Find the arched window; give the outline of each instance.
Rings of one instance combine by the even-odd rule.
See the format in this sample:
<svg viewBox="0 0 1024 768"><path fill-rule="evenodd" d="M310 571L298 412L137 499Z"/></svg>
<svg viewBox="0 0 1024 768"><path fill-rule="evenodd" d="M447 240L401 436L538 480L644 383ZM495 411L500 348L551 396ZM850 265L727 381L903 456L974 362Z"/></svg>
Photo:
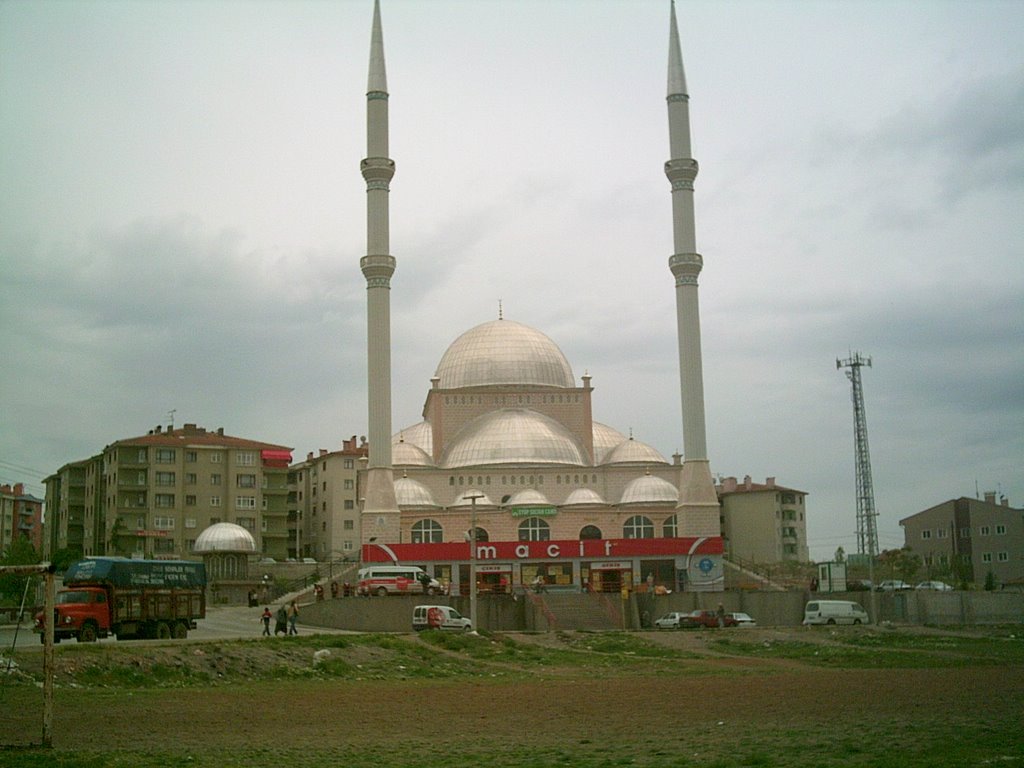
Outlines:
<svg viewBox="0 0 1024 768"><path fill-rule="evenodd" d="M639 515L628 518L623 527L623 537L627 539L643 539L654 538L654 526L652 521L647 517Z"/></svg>
<svg viewBox="0 0 1024 768"><path fill-rule="evenodd" d="M677 515L675 514L665 519L663 523L663 538L673 538L677 537L678 521Z"/></svg>
<svg viewBox="0 0 1024 768"><path fill-rule="evenodd" d="M477 542L485 542L489 541L489 533L484 529L477 525L476 530L476 538ZM468 542L470 538L470 533L468 529L465 534L465 538Z"/></svg>
<svg viewBox="0 0 1024 768"><path fill-rule="evenodd" d="M417 521L413 524L411 533L412 537L412 542L417 544L424 543L440 543L443 539L443 530L441 524L431 518Z"/></svg>
<svg viewBox="0 0 1024 768"><path fill-rule="evenodd" d="M579 536L580 540L589 539L602 539L602 532L598 527L591 525L586 525L581 530Z"/></svg>
<svg viewBox="0 0 1024 768"><path fill-rule="evenodd" d="M518 532L519 541L546 541L550 540L550 528L548 523L540 518L532 517L525 520L519 525Z"/></svg>

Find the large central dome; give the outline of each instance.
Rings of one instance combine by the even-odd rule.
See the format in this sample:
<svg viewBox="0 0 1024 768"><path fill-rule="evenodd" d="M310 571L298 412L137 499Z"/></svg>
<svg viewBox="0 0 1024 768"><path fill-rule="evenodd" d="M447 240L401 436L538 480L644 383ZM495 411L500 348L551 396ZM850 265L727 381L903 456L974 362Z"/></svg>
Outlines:
<svg viewBox="0 0 1024 768"><path fill-rule="evenodd" d="M441 359L435 374L441 388L448 389L493 385L518 385L574 388L575 381L570 365L558 346L542 332L513 321L500 319L479 325L462 334L451 344Z"/></svg>

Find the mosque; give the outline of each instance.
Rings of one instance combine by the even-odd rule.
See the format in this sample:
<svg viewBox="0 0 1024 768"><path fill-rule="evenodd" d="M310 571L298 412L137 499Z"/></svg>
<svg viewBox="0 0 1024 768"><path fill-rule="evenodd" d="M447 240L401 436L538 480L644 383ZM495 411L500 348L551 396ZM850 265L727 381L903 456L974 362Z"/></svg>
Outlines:
<svg viewBox="0 0 1024 768"><path fill-rule="evenodd" d="M577 378L559 346L539 330L501 316L464 332L444 351L428 389L420 423L391 431L390 337L390 279L398 264L389 251L388 194L396 166L388 155L388 98L379 0L375 0L367 98L367 155L360 167L367 186L367 254L360 263L367 282L369 427L369 457L359 476L362 562L417 565L450 586L453 594L467 594L474 577L480 591L503 592L533 584L551 589L613 591L623 589L720 590L724 587L719 507L706 456L697 280L703 262L694 245L693 181L698 168L690 153L688 99L674 8L670 18L668 94L671 157L664 170L670 182L675 253L669 259L677 301L684 455L667 460L654 448L594 419L591 376Z"/></svg>

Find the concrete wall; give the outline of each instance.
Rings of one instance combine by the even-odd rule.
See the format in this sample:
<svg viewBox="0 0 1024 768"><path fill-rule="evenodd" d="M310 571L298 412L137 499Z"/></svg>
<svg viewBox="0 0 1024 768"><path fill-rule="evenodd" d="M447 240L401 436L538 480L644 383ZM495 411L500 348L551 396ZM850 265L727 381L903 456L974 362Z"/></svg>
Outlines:
<svg viewBox="0 0 1024 768"><path fill-rule="evenodd" d="M669 611L715 610L720 602L727 612L746 612L761 626L796 626L802 622L806 602L811 599L852 600L871 612L871 592L811 593L801 591L775 592L736 591L720 593L677 593L659 596L635 594L630 597L630 627L638 628ZM882 621L909 624L957 625L1011 623L1024 623L1024 593L998 592L910 592L875 594L878 616ZM358 598L330 599L301 606L300 623L366 632L410 632L413 607L419 604L452 605L464 615L469 616L469 598L452 597L391 596L384 598ZM492 631L524 631L545 630L548 625L541 609L528 600L489 596L478 599L478 624L481 629ZM579 601L592 601L592 596L579 594Z"/></svg>

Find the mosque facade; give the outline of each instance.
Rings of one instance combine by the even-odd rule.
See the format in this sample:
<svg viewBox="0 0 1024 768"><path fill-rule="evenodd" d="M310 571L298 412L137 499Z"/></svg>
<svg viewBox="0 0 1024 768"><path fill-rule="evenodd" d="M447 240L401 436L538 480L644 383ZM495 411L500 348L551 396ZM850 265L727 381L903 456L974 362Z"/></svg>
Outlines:
<svg viewBox="0 0 1024 768"><path fill-rule="evenodd" d="M562 350L541 331L502 316L464 332L444 351L428 389L421 421L394 432L391 428L390 383L390 279L398 264L389 252L388 195L396 164L388 157L388 98L379 0L375 1L367 99L367 156L360 166L367 185L367 254L360 262L367 283L370 456L360 474L362 561L419 565L459 594L468 594L474 573L479 591L503 592L533 584L553 589L611 591L623 589L718 590L724 587L719 507L706 456L697 283L703 260L695 251L692 195L698 165L690 156L688 100L673 6L671 15L668 90L671 158L663 169L670 182L675 252L669 259L677 300L684 454L669 461L654 448L594 419L591 376L576 377Z"/></svg>

